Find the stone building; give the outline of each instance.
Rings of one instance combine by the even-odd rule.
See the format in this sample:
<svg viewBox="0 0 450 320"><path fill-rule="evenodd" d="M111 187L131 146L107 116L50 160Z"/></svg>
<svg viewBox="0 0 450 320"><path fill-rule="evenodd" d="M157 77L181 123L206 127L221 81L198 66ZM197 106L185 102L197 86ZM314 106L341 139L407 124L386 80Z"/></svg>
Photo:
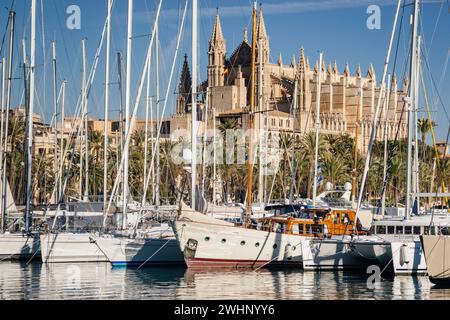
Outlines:
<svg viewBox="0 0 450 320"><path fill-rule="evenodd" d="M284 65L281 53L276 64L269 60L271 49L262 11L260 9L257 22L256 75L256 111L260 111L261 117L257 116L256 122L261 124L261 128L267 127L271 134L279 135L282 131L291 134L294 129L297 136L314 131L317 107L316 94L318 87L318 62L312 67L302 47L297 60L294 56L289 64ZM320 67L322 72L321 87L320 120L322 133L355 135L355 127L359 122L360 151L366 152L372 128L373 118L380 93L380 86L377 82L374 66L370 65L364 76L360 65L354 74L350 72L348 64L340 71L336 62L324 62ZM250 85L252 49L247 30L245 30L242 42L227 57L227 48L219 15L217 15L209 45L207 78L202 84L199 92L203 92L199 107L198 119L202 121L207 92L209 100L208 107L215 110L217 124L227 118L236 118L242 128L248 127L248 110L250 102ZM392 78L392 90L387 109L383 108L377 138L382 139L386 123L389 139L394 139L398 128L398 138L405 138L407 131L406 115L401 116L406 110L403 100L406 94L407 81L399 89L395 73ZM178 92L176 111L169 121L170 132L180 129L190 130L191 78L187 57L185 56ZM296 122L293 121L295 85L297 81L297 97Z"/></svg>

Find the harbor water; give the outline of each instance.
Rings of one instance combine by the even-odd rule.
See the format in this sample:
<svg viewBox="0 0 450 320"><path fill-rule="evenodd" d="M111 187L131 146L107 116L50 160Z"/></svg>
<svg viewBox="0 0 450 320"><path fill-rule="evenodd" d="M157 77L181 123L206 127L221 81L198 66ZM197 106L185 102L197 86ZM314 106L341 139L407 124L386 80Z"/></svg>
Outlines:
<svg viewBox="0 0 450 320"><path fill-rule="evenodd" d="M390 278L374 279L370 274L335 272L305 272L301 270L237 270L193 271L181 267L167 268L144 268L138 269L114 268L108 263L80 264L57 264L47 265L36 262L23 263L1 262L0 267L0 299L49 300L107 300L111 299L118 300L169 299L186 300L206 299L221 300L227 299L300 300L350 300L361 299L378 300L385 299L389 300L402 299L412 300L421 299L450 299L450 289L435 288L426 277L403 276Z"/></svg>

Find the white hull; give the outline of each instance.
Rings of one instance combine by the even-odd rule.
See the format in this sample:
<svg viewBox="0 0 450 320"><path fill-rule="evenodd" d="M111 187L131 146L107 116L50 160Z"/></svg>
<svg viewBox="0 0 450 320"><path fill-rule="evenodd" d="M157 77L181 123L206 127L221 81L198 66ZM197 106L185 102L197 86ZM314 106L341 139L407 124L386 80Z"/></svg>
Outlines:
<svg viewBox="0 0 450 320"><path fill-rule="evenodd" d="M373 251L374 248L370 242L361 242L356 245L349 239L331 239L323 240L312 239L302 241L303 263L303 268L306 270L337 270L360 269L364 269L371 265L378 264L377 258L386 255L386 250L389 250L389 246L387 245L377 247L378 252L374 254Z"/></svg>
<svg viewBox="0 0 450 320"><path fill-rule="evenodd" d="M421 240L423 247L424 254L427 264L427 269L430 279L433 283L438 284L450 285L450 236L438 235L424 235Z"/></svg>
<svg viewBox="0 0 450 320"><path fill-rule="evenodd" d="M0 234L0 261L17 260L22 260L40 257L40 251L39 236L30 236L19 234Z"/></svg>
<svg viewBox="0 0 450 320"><path fill-rule="evenodd" d="M165 265L184 265L184 259L175 237L167 237L140 239L131 239L123 237L105 237L94 238L98 247L105 255L112 265L117 267L120 266Z"/></svg>
<svg viewBox="0 0 450 320"><path fill-rule="evenodd" d="M221 222L211 218L203 217L198 213L190 213L189 216L175 222L175 231L180 248L184 255L186 263L189 268L207 268L216 267L239 268L255 268L276 265L290 265L301 267L302 261L301 242L305 237L243 228ZM204 221L199 222L193 220L197 218Z"/></svg>
<svg viewBox="0 0 450 320"><path fill-rule="evenodd" d="M53 234L50 233L41 235L41 251L42 261L45 263L62 263L107 262L108 260L95 243L90 240L90 234L86 233L75 234L73 233L63 233Z"/></svg>

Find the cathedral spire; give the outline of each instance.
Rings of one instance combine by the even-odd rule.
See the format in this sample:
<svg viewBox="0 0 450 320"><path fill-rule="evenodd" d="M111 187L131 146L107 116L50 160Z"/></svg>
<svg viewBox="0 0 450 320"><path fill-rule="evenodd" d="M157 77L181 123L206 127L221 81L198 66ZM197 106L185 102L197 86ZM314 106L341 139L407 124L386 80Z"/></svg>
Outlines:
<svg viewBox="0 0 450 320"><path fill-rule="evenodd" d="M293 68L297 67L296 66L296 62L295 55L293 55L292 58L290 67Z"/></svg>
<svg viewBox="0 0 450 320"><path fill-rule="evenodd" d="M372 79L370 80L375 80L375 72L372 64L370 64L368 70L367 74L367 78Z"/></svg>
<svg viewBox="0 0 450 320"><path fill-rule="evenodd" d="M299 63L299 72L301 73L305 72L306 68L306 62L305 58L304 51L303 47L300 48Z"/></svg>
<svg viewBox="0 0 450 320"><path fill-rule="evenodd" d="M333 68L333 72L335 75L339 75L339 72L336 60L334 60Z"/></svg>
<svg viewBox="0 0 450 320"><path fill-rule="evenodd" d="M244 29L244 42L247 43L248 43L248 29L246 26Z"/></svg>
<svg viewBox="0 0 450 320"><path fill-rule="evenodd" d="M190 70L188 62L188 57L185 53L184 60L179 85L179 94L182 95L187 95L191 91L192 81Z"/></svg>
<svg viewBox="0 0 450 320"><path fill-rule="evenodd" d="M350 76L350 72L348 63L346 63L344 71L344 75L347 77Z"/></svg>
<svg viewBox="0 0 450 320"><path fill-rule="evenodd" d="M214 50L215 48L219 48L224 50L225 45L224 40L220 18L218 14L217 14L210 42L210 51Z"/></svg>
<svg viewBox="0 0 450 320"><path fill-rule="evenodd" d="M263 39L261 40L267 39L267 35L266 28L264 20L262 6L260 8L258 21L257 32L257 39Z"/></svg>
<svg viewBox="0 0 450 320"><path fill-rule="evenodd" d="M282 56L281 51L279 54L278 61L278 65L281 66L283 65Z"/></svg>
<svg viewBox="0 0 450 320"><path fill-rule="evenodd" d="M359 78L361 78L362 75L361 66L362 65L358 64L356 72L356 76Z"/></svg>

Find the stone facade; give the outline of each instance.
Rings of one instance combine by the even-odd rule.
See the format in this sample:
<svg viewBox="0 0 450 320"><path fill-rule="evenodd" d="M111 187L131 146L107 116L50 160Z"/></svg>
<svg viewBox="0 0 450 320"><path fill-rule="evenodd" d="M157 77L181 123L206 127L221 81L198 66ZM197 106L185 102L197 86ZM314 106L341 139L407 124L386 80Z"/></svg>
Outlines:
<svg viewBox="0 0 450 320"><path fill-rule="evenodd" d="M259 11L257 30L256 85L256 111L262 111L261 119L257 116L257 124L261 121L261 129L267 125L272 134L292 133L294 129L297 136L315 130L315 121L317 109L316 94L318 86L318 63L313 68L301 47L297 63L294 56L289 65L284 65L281 53L276 63L270 63L270 45L262 10ZM322 133L355 135L355 128L359 122L360 151L366 152L372 128L373 118L380 93L380 89L373 66L370 65L364 77L360 65L352 76L347 63L341 73L335 61L322 64L320 119ZM246 128L250 101L251 59L252 49L245 29L244 39L227 59L226 40L223 36L220 18L217 14L208 52L208 65L207 80L201 85L202 99L199 110L199 117L201 121L206 101L206 92L210 93L208 106L216 111L216 124L226 118L237 118L242 128ZM386 124L389 139L394 139L399 128L398 139L405 138L407 133L406 110L403 100L406 94L407 82L403 83L402 88L398 88L395 73L392 78L392 88L388 105L383 107L377 138L382 140ZM190 104L192 100L190 93L191 81L188 62L186 55L179 87L176 112L170 120L172 130L181 129L190 130ZM293 123L293 106L295 86L297 81L297 106L296 123Z"/></svg>

